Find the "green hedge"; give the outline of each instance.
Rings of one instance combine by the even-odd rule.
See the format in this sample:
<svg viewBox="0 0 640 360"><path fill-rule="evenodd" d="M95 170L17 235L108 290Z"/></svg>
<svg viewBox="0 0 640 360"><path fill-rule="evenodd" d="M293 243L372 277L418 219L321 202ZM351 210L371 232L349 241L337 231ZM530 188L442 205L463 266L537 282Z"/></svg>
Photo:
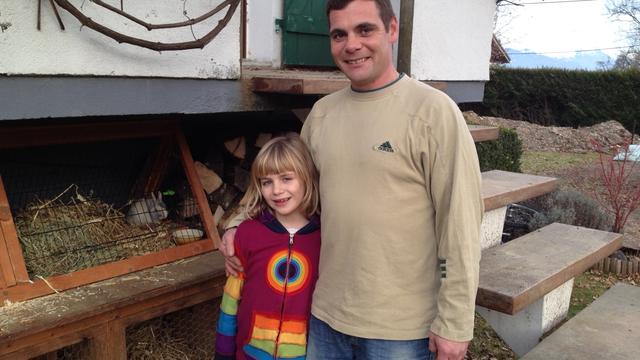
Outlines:
<svg viewBox="0 0 640 360"><path fill-rule="evenodd" d="M521 172L520 165L520 160L522 153L522 144L515 130L506 128L500 128L499 136L497 140L493 141L482 142L476 143L476 147L479 159L481 171L498 170L502 170L516 172Z"/></svg>
<svg viewBox="0 0 640 360"><path fill-rule="evenodd" d="M629 131L640 131L640 71L584 71L553 69L512 69L496 67L491 70L491 80L486 84L483 114L528 121L545 125L572 126L572 127L587 126L610 120L616 120L623 124Z"/></svg>

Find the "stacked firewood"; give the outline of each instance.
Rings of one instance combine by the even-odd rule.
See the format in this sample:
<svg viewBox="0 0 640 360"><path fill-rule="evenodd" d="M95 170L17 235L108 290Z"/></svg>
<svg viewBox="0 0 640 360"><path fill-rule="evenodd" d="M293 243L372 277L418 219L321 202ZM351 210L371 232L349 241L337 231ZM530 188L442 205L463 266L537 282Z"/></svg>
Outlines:
<svg viewBox="0 0 640 360"><path fill-rule="evenodd" d="M250 183L250 171L251 165L261 147L272 138L272 134L262 133L256 136L242 136L226 141L220 146L211 146L207 159L201 162L195 160L195 168L207 196L219 232L222 233L225 227L231 219L241 211L243 197ZM197 207L191 195L187 193L178 204L178 214L184 219L198 215Z"/></svg>

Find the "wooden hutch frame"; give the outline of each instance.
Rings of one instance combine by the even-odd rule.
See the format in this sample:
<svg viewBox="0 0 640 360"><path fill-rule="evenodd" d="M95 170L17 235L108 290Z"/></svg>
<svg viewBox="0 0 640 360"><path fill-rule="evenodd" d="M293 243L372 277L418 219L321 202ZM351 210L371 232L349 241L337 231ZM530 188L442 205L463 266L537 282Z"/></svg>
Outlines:
<svg viewBox="0 0 640 360"><path fill-rule="evenodd" d="M0 134L0 150L49 145L86 143L141 138L157 138L161 140L157 150L151 157L149 176L145 179L144 190L148 191L156 189L161 180L159 175L165 165L166 156L175 143L188 182L199 212L205 235L203 239L190 243L169 248L156 252L100 265L66 274L35 280L29 278L21 247L5 189L0 176L0 307L9 302L16 302L34 298L92 283L208 252L218 248L220 241L212 214L201 183L195 169L191 152L177 121L171 120L160 121L112 122L38 126L18 126L4 129Z"/></svg>

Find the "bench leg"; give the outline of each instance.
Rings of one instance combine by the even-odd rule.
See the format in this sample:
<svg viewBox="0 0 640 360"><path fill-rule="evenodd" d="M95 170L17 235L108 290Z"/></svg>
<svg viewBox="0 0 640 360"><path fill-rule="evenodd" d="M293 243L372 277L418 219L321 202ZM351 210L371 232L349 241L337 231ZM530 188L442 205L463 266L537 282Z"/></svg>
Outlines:
<svg viewBox="0 0 640 360"><path fill-rule="evenodd" d="M477 312L483 317L496 332L511 348L518 356L522 356L538 344L542 335L546 332L550 330L565 318L568 312L573 284L573 278L546 295L545 296L514 315L509 315L482 307L476 307Z"/></svg>
<svg viewBox="0 0 640 360"><path fill-rule="evenodd" d="M95 328L93 336L89 340L90 351L91 360L126 360L127 356L126 348L125 329L124 323L120 321L114 320Z"/></svg>
<svg viewBox="0 0 640 360"><path fill-rule="evenodd" d="M507 207L503 207L488 211L484 213L481 225L481 248L482 250L501 244L503 230Z"/></svg>

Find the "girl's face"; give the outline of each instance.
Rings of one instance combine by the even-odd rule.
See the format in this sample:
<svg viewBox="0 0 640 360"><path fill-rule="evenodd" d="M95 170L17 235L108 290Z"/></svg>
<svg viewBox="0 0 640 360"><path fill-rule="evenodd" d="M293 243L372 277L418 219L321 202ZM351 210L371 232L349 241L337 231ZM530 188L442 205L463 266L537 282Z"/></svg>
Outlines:
<svg viewBox="0 0 640 360"><path fill-rule="evenodd" d="M268 205L274 212L277 219L286 227L300 228L306 224L308 220L305 215L302 207L302 203L305 191L305 187L300 178L293 172L289 171L278 174L271 174L259 179L261 193Z"/></svg>

